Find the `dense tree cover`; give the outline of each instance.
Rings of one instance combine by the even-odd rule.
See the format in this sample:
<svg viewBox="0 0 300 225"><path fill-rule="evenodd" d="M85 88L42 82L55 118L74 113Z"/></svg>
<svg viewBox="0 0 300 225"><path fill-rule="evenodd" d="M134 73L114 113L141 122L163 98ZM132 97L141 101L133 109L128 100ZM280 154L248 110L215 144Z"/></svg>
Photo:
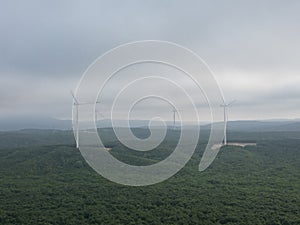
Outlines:
<svg viewBox="0 0 300 225"><path fill-rule="evenodd" d="M295 138L296 134L286 135L286 133L248 133L230 134L237 140L249 141L254 140L258 142L257 147L224 147L210 168L203 172L198 172L198 166L205 144L205 140L200 142L194 156L184 169L168 180L162 183L145 187L131 187L115 184L101 177L88 166L73 143L65 144L59 137L55 136L60 144L54 145L48 132L36 145L34 141L28 142L28 134L13 137L15 133L0 134L0 151L0 224L132 224L203 224L207 225L218 224L258 225L263 224L275 225L300 224L300 139ZM159 148L148 153L138 153L126 148L116 141L110 131L106 131L106 144L113 147L112 154L122 160L136 165L150 164L170 154L173 147L176 143L177 133L169 133L167 139ZM68 140L72 140L72 133L57 135L64 136ZM143 135L147 135L147 131L136 131ZM16 140L10 147L9 140ZM43 137L44 132L40 131L39 135Z"/></svg>

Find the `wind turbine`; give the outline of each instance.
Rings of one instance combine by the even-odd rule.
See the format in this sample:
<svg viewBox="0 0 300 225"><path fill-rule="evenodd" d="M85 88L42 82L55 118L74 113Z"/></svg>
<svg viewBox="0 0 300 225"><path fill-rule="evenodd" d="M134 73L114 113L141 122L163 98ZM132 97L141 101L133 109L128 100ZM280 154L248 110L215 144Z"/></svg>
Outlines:
<svg viewBox="0 0 300 225"><path fill-rule="evenodd" d="M79 128L78 115L78 111L79 103L76 98L73 92L71 90L71 94L73 98L73 105L74 105L76 109L75 114L75 124L73 124L73 129L75 130L75 134L76 148L79 148Z"/></svg>
<svg viewBox="0 0 300 225"><path fill-rule="evenodd" d="M178 116L178 112L174 107L172 111L173 115L172 113L173 123L173 128L175 131L176 125L176 113Z"/></svg>
<svg viewBox="0 0 300 225"><path fill-rule="evenodd" d="M223 105L222 103L220 106L223 107L224 111L224 139L223 144L226 145L227 145L227 130L228 114L228 107L232 105L236 100L234 100L228 103L225 103L225 100Z"/></svg>
<svg viewBox="0 0 300 225"><path fill-rule="evenodd" d="M74 105L76 109L75 114L75 124L73 124L73 127L75 131L75 138L76 144L76 148L79 148L79 106L82 105L95 104L93 103L86 102L82 103L79 103L74 94L72 91L70 91L73 99L73 105ZM97 123L97 112L99 111L96 111L96 115L95 117ZM98 101L96 101L96 104L101 103Z"/></svg>

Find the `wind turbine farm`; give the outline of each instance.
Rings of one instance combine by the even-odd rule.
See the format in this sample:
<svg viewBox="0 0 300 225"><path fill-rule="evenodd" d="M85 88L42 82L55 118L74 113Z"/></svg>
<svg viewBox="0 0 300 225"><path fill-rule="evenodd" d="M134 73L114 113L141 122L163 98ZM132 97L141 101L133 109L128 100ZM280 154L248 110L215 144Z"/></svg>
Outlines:
<svg viewBox="0 0 300 225"><path fill-rule="evenodd" d="M0 225L300 225L300 33L298 28L300 19L300 1L182 1L178 0L170 1L81 1L1 1L0 13Z"/></svg>

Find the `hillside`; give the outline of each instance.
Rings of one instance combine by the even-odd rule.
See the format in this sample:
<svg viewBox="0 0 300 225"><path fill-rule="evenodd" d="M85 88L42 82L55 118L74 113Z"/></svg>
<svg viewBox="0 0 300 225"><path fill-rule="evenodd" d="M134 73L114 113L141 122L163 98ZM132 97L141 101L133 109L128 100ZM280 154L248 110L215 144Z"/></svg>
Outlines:
<svg viewBox="0 0 300 225"><path fill-rule="evenodd" d="M300 140L288 138L284 133L279 133L274 137L271 133L263 135L259 133L240 133L234 137L241 140L257 139L258 147L248 147L244 149L237 147L227 147L223 148L217 158L209 169L201 173L196 170L204 147L204 141L200 143L195 154L186 167L173 177L162 183L146 187L129 187L116 184L101 177L88 166L72 142L71 133L62 133L55 137L61 136L71 138L66 140L71 140L68 144L57 138L57 144L53 144L46 131L23 131L18 138L18 146L2 143L12 139L16 133L6 134L9 139L3 139L4 132L0 138L0 192L0 224L131 224L202 224L207 225L234 224L238 225L253 224L300 224L300 153L299 149ZM147 164L156 162L170 153L171 147L176 141L173 134L169 134L169 138L158 150L146 155L141 155L127 149L112 138L107 141L114 145L112 152L118 159L134 164ZM39 133L39 141L26 146L27 142L21 142ZM27 136L22 140L21 135Z"/></svg>

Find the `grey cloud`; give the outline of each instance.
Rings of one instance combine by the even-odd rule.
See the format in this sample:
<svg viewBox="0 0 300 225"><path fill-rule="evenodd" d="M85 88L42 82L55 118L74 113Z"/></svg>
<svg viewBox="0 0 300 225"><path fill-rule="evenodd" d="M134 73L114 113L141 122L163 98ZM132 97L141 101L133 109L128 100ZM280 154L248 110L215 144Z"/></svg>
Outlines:
<svg viewBox="0 0 300 225"><path fill-rule="evenodd" d="M81 75L90 63L100 55L117 45L132 41L146 39L159 39L176 42L193 50L201 56L214 71L227 99L238 98L236 117L248 116L249 107L261 107L261 113L267 116L272 106L283 112L283 108L296 110L294 105L300 95L298 90L300 65L298 61L300 57L300 45L299 41L300 31L297 27L300 20L300 1L294 1L195 1L92 1L9 1L1 3L0 12L0 93L1 115L14 111L39 112L59 117L70 117L70 100L69 89L74 89ZM235 77L262 78L270 83L249 83L240 88L240 84L230 83ZM284 76L288 82L283 84L274 81ZM267 102L268 107L261 106Z"/></svg>
<svg viewBox="0 0 300 225"><path fill-rule="evenodd" d="M119 44L140 39L163 39L183 44L195 50L207 60L209 64L217 68L239 67L246 70L269 70L269 66L282 70L299 69L299 65L296 60L299 56L299 48L298 39L300 32L296 27L300 17L298 11L300 4L297 0L288 3L280 1L254 1L248 2L226 1L192 1L188 3L180 1L154 1L150 3L142 3L138 1L93 1L89 3L82 1L55 1L51 2L27 1L16 4L12 1L4 4L1 8L2 19L0 27L2 31L1 44L1 68L12 68L31 73L37 72L47 75L76 72L82 72L91 61L107 50Z"/></svg>

